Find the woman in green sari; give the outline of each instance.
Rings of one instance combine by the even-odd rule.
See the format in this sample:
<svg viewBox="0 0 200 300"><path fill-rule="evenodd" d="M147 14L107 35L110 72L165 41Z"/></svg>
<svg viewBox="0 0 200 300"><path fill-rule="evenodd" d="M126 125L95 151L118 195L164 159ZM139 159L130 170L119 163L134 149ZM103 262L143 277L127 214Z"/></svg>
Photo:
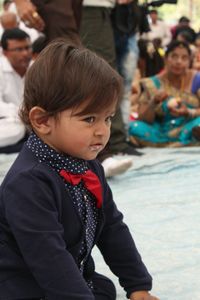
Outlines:
<svg viewBox="0 0 200 300"><path fill-rule="evenodd" d="M129 136L140 145L157 146L167 146L171 144L179 146L189 145L193 145L197 144L200 134L200 73L189 68L191 61L191 52L189 47L185 42L179 41L174 41L167 47L165 58L165 67L162 73L152 77L141 79L138 85L133 87L135 101L134 105L137 109L130 121L129 126Z"/></svg>

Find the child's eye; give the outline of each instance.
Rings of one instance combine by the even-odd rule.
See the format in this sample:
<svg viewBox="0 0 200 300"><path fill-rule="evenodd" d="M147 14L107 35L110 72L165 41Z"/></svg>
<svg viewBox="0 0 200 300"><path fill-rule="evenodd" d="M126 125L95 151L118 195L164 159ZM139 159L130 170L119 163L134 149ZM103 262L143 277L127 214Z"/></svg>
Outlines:
<svg viewBox="0 0 200 300"><path fill-rule="evenodd" d="M89 123L94 123L95 119L95 117L88 117L86 118L82 121Z"/></svg>
<svg viewBox="0 0 200 300"><path fill-rule="evenodd" d="M106 122L109 123L111 123L114 116L115 115L110 115L112 116L109 116L106 118Z"/></svg>

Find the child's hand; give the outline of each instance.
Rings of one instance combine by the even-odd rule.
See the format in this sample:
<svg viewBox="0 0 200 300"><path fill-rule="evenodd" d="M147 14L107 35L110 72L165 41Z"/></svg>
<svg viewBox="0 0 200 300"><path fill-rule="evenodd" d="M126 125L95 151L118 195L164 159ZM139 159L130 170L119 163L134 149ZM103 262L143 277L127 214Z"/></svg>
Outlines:
<svg viewBox="0 0 200 300"><path fill-rule="evenodd" d="M155 94L154 98L154 102L156 103L159 103L165 100L168 96L168 95L164 90L160 90Z"/></svg>
<svg viewBox="0 0 200 300"><path fill-rule="evenodd" d="M181 99L178 97L174 97L172 98L168 101L167 106L170 110L177 109L181 104Z"/></svg>
<svg viewBox="0 0 200 300"><path fill-rule="evenodd" d="M185 117L189 116L189 111L187 107L185 107L187 106L183 104L181 105L180 106L176 108L176 107L170 109L171 116L172 115L175 117L179 117L183 116Z"/></svg>
<svg viewBox="0 0 200 300"><path fill-rule="evenodd" d="M151 295L149 292L145 291L136 291L138 292L133 292L130 297L130 300L158 300L160 299L156 297Z"/></svg>

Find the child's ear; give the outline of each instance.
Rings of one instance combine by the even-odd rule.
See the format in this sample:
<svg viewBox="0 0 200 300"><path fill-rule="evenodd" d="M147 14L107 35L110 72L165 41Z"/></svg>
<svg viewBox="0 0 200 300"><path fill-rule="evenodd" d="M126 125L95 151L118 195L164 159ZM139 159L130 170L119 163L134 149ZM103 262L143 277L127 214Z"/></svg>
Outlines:
<svg viewBox="0 0 200 300"><path fill-rule="evenodd" d="M32 108L29 113L29 118L31 122L32 127L39 133L45 135L50 133L51 129L51 125L50 118L47 113L44 109L38 106L36 106Z"/></svg>

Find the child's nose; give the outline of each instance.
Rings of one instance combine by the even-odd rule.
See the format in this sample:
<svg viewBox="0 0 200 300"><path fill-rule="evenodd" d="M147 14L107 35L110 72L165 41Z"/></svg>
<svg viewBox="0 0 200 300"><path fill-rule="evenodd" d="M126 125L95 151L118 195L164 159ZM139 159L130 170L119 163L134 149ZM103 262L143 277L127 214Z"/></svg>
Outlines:
<svg viewBox="0 0 200 300"><path fill-rule="evenodd" d="M95 135L104 136L108 134L110 130L110 127L104 122L99 124L98 124L95 131Z"/></svg>

